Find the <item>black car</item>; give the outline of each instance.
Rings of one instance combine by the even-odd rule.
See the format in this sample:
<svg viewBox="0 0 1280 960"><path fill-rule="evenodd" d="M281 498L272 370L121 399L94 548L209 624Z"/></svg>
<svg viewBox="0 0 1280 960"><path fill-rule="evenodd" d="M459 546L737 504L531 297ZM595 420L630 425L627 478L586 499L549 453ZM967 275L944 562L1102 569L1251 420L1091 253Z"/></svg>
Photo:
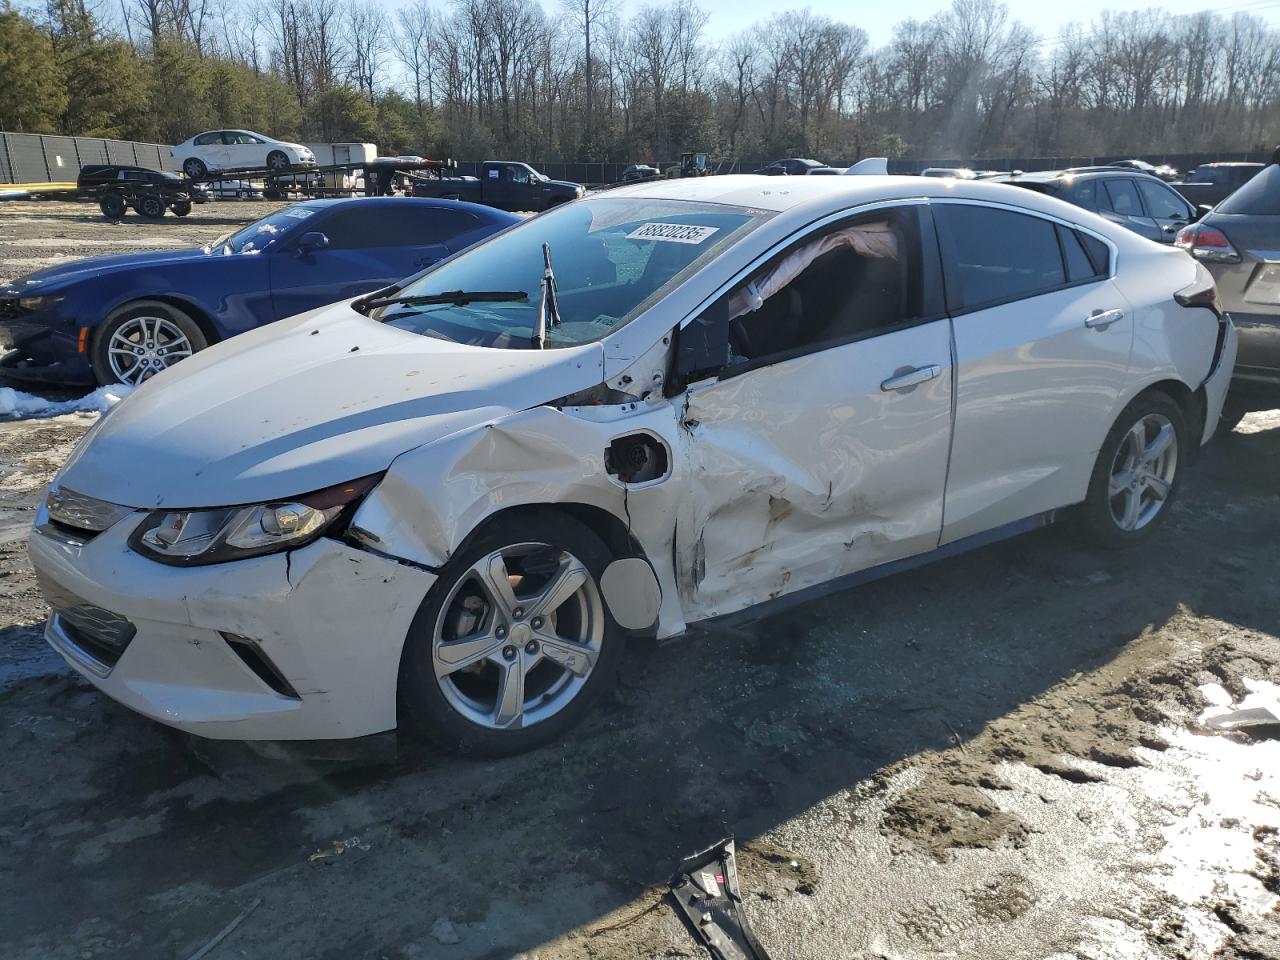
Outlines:
<svg viewBox="0 0 1280 960"><path fill-rule="evenodd" d="M632 164L623 169L621 183L633 183L657 178L661 176L661 172L657 167L646 164Z"/></svg>
<svg viewBox="0 0 1280 960"><path fill-rule="evenodd" d="M827 165L811 159L788 158L774 161L752 172L772 176L788 175L792 176L807 175L817 169L830 170Z"/></svg>
<svg viewBox="0 0 1280 960"><path fill-rule="evenodd" d="M77 180L78 193L97 200L103 214L113 220L124 216L128 209L133 209L141 215L153 219L162 217L167 209L177 216L185 216L190 213L193 203L205 203L209 197L202 187L172 173L136 166L107 164L103 165L86 165L81 168Z"/></svg>
<svg viewBox="0 0 1280 960"><path fill-rule="evenodd" d="M1138 234L1162 243L1172 243L1179 230L1199 217L1193 205L1167 184L1153 175L1111 166L1024 173L1015 173L989 178L991 182L1007 183L1053 196L1092 211Z"/></svg>

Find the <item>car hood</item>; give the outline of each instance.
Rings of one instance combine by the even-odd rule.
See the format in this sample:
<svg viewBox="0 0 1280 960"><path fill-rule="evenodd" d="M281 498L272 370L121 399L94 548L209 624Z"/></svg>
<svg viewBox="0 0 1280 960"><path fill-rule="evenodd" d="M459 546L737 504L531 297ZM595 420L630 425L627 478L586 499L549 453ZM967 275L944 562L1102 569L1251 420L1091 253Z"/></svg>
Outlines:
<svg viewBox="0 0 1280 960"><path fill-rule="evenodd" d="M263 327L211 348L157 376L117 405L78 447L61 472L57 481L82 494L133 507L210 507L252 503L292 497L385 470L400 453L599 383L603 375L603 350L599 343L554 350L503 350L463 346L385 326L360 315L343 303Z"/></svg>
<svg viewBox="0 0 1280 960"><path fill-rule="evenodd" d="M548 180L547 185L567 191L576 193L580 189L580 184L568 181L552 180Z"/></svg>
<svg viewBox="0 0 1280 960"><path fill-rule="evenodd" d="M36 292L35 287L51 288L62 283L94 278L108 271L116 271L122 268L156 266L185 260L198 259L208 256L202 248L185 248L177 250L153 251L94 257L76 260L48 267L23 276L7 286L8 291L24 294Z"/></svg>

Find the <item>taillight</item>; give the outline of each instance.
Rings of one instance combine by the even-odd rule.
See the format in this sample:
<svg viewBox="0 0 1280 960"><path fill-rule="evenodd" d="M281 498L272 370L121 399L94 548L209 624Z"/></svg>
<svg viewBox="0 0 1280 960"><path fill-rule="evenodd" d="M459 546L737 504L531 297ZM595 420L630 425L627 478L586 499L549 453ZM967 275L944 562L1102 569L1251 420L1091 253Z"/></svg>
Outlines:
<svg viewBox="0 0 1280 960"><path fill-rule="evenodd" d="M1213 227L1200 224L1192 224L1181 229L1175 238L1174 245L1189 252L1196 259L1212 262L1240 262L1240 256L1223 232Z"/></svg>

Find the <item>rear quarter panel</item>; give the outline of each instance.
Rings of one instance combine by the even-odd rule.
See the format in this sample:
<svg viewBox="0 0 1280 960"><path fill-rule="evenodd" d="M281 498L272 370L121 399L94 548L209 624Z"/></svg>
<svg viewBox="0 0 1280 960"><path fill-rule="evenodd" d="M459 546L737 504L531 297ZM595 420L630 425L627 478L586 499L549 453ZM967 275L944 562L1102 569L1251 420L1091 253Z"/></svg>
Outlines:
<svg viewBox="0 0 1280 960"><path fill-rule="evenodd" d="M1198 264L1183 251L1135 238L1135 242L1121 244L1117 261L1116 283L1132 307L1134 335L1129 388L1121 399L1120 408L1152 384L1165 380L1175 380L1194 391L1203 383L1211 368L1219 330L1218 318L1208 309L1190 309L1177 304L1173 294L1195 282Z"/></svg>

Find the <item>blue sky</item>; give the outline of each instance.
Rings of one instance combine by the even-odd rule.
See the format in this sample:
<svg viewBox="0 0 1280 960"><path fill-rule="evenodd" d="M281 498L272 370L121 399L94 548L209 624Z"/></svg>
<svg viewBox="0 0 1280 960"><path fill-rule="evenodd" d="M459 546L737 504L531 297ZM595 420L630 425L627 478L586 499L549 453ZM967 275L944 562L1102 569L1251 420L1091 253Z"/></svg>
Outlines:
<svg viewBox="0 0 1280 960"><path fill-rule="evenodd" d="M861 26L876 46L889 42L894 23L911 16L923 20L950 4L945 0L896 0L892 2L852 3L847 0L811 0L807 3L780 4L771 0L697 0L710 14L708 34L711 39L720 39L778 11L807 6L815 12ZM1029 4L1006 0L1012 17L1030 25L1043 35L1052 36L1063 26L1073 21L1086 23L1106 10L1141 10L1162 8L1174 14L1187 14L1207 10L1228 16L1238 11L1251 12L1273 24L1280 24L1280 0L1227 0L1208 4L1203 0L1170 0L1164 3L1130 3L1101 0L1061 0L1057 2ZM623 0L621 8L628 13L641 5L639 0ZM553 4L547 1L546 6L549 11Z"/></svg>

